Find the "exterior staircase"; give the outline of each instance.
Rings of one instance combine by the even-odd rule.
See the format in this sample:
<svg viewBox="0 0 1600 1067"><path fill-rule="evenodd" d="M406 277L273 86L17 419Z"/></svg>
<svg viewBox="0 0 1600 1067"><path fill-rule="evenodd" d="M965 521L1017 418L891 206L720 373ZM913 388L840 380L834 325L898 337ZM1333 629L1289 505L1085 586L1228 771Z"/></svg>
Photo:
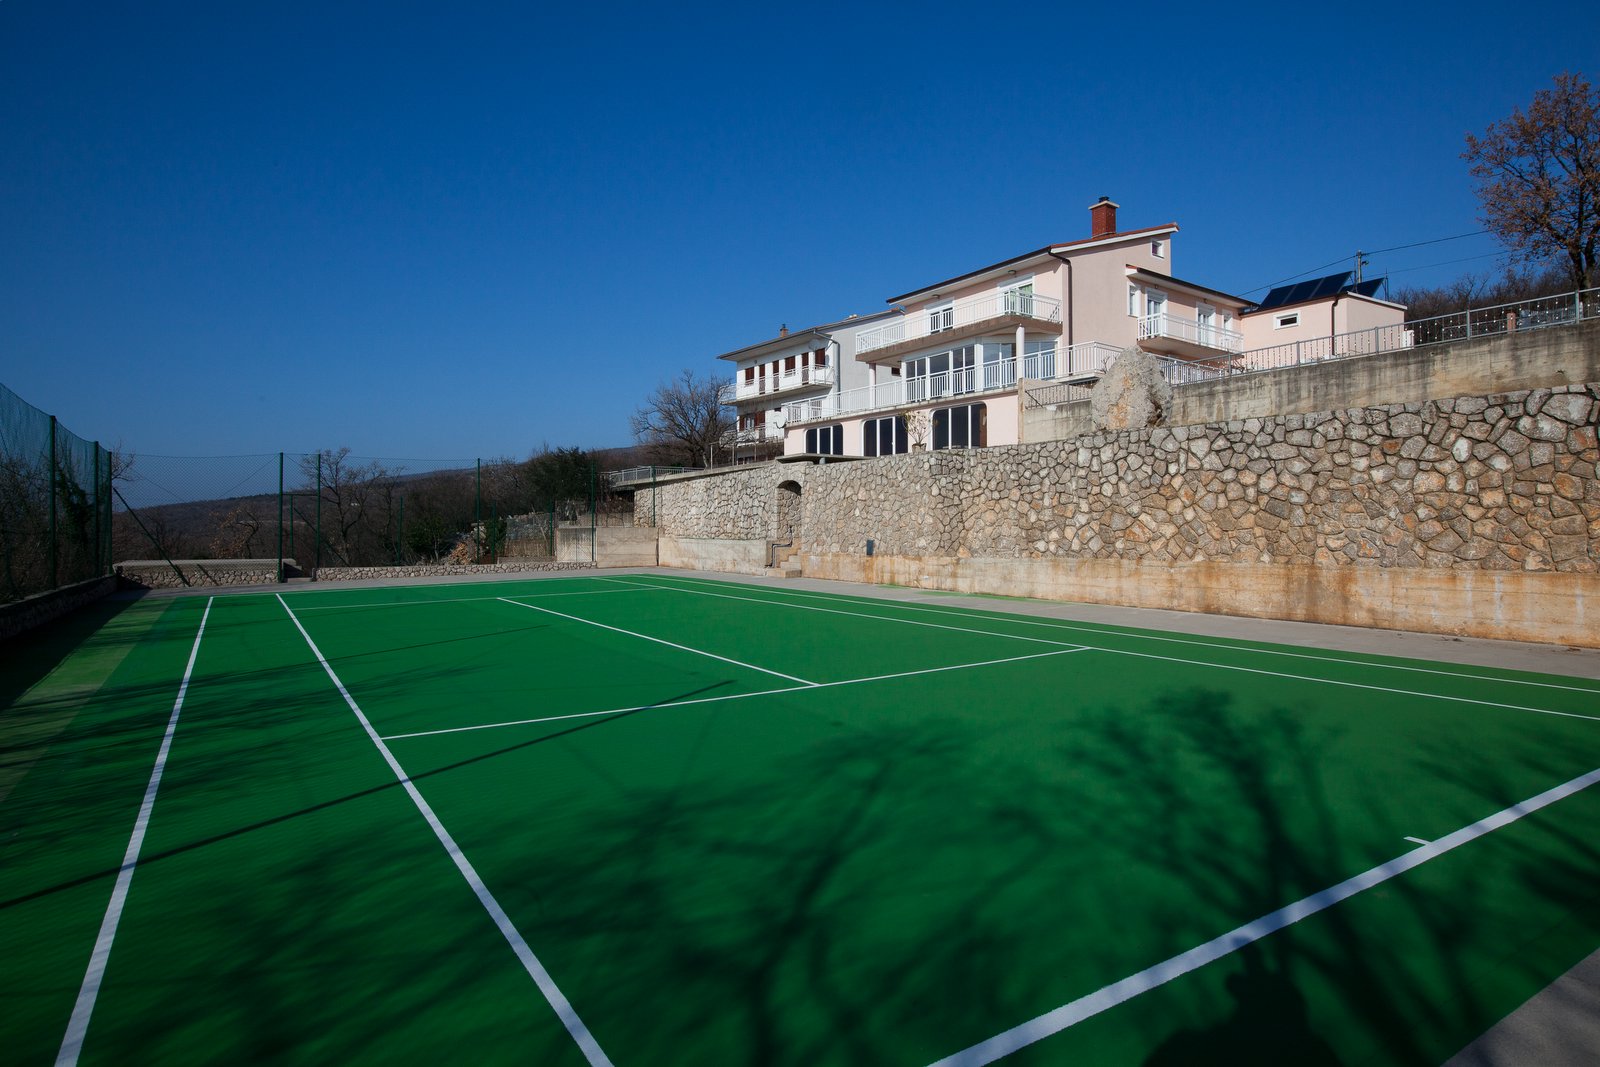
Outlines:
<svg viewBox="0 0 1600 1067"><path fill-rule="evenodd" d="M769 559L773 560L775 565L762 569L765 577L788 579L802 577L802 566L795 558L798 554L798 549L792 545L785 547L782 542L769 542Z"/></svg>

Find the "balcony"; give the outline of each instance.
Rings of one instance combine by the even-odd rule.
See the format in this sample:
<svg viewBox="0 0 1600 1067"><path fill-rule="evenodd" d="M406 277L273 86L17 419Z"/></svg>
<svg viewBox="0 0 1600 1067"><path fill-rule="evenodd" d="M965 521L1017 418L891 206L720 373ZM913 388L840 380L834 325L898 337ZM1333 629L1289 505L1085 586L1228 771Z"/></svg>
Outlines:
<svg viewBox="0 0 1600 1067"><path fill-rule="evenodd" d="M1013 290L1000 293L992 293L940 306L906 313L902 318L858 333L856 343L857 354L902 347L908 348L930 337L950 333L954 339L983 332L988 328L1000 328L1043 323L1060 325L1061 319L1061 302L1051 298Z"/></svg>
<svg viewBox="0 0 1600 1067"><path fill-rule="evenodd" d="M910 378L897 378L885 383L785 404L783 411L788 426L928 403L947 398L982 395L1015 390L1020 378L1048 381L1082 381L1098 376L1120 350L1115 346L1099 342L1086 343L1025 354L1019 362L1015 357L971 367Z"/></svg>
<svg viewBox="0 0 1600 1067"><path fill-rule="evenodd" d="M1176 317L1164 313L1147 317L1139 321L1138 339L1140 347L1152 353L1186 359L1213 359L1220 355L1237 354L1243 350L1243 337L1239 332Z"/></svg>
<svg viewBox="0 0 1600 1067"><path fill-rule="evenodd" d="M719 402L728 405L762 397L775 396L804 389L831 386L835 380L835 367L801 367L775 375L757 375L754 380L747 382L743 380L742 371L737 381L723 386L719 392Z"/></svg>

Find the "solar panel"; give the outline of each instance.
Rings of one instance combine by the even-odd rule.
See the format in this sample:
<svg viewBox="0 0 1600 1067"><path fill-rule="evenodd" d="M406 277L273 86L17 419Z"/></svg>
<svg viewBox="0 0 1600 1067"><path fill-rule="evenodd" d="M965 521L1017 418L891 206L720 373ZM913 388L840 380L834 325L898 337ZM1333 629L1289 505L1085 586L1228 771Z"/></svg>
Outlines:
<svg viewBox="0 0 1600 1067"><path fill-rule="evenodd" d="M1258 306L1262 310L1280 306L1329 297L1338 294L1347 287L1352 273L1347 271L1324 277L1273 288ZM1361 282L1362 288L1371 285L1374 290L1382 279L1376 282Z"/></svg>

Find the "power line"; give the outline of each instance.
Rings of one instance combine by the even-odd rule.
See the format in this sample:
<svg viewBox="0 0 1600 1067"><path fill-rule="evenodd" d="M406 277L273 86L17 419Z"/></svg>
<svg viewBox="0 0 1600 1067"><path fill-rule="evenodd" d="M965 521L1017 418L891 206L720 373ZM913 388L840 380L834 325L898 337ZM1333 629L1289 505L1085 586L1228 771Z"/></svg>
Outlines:
<svg viewBox="0 0 1600 1067"><path fill-rule="evenodd" d="M1369 251L1365 250L1357 254L1365 256L1443 243L1486 234L1490 231L1480 229L1476 231ZM1244 291L1241 295L1247 295L1285 283L1289 282L1343 263L1354 257L1348 254L1330 262L1252 289ZM1395 271L1390 273L1402 273L1405 271ZM1412 270L1426 268L1406 268Z"/></svg>

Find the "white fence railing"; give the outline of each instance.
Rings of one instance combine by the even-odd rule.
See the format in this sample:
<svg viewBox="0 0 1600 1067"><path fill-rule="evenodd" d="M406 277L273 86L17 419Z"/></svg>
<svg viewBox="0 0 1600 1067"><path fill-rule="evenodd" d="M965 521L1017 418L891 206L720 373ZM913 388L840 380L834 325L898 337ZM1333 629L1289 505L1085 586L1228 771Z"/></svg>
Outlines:
<svg viewBox="0 0 1600 1067"><path fill-rule="evenodd" d="M1176 386L1250 373L1522 331L1569 325L1600 319L1600 287L1575 292L1460 312L1407 323L1316 338L1195 361L1156 356L1168 383ZM789 404L783 410L789 425L924 403L948 397L1014 389L1022 377L1046 383L1029 388L1023 403L1031 408L1088 399L1091 383L1083 380L1100 376L1121 350L1103 342L1086 342L1025 355L969 368L889 382Z"/></svg>
<svg viewBox="0 0 1600 1067"><path fill-rule="evenodd" d="M1182 319L1163 313L1146 317L1139 321L1139 339L1170 338L1194 344L1201 347L1235 353L1243 349L1243 336L1240 332L1201 323L1196 320Z"/></svg>
<svg viewBox="0 0 1600 1067"><path fill-rule="evenodd" d="M1251 350L1215 360L1187 361L1158 356L1164 378L1174 386L1213 380L1234 375L1273 370L1517 332L1562 326L1600 319L1600 287L1575 292L1459 312L1406 323L1361 330ZM1087 386L1052 384L1029 389L1023 403L1031 408L1089 399Z"/></svg>
<svg viewBox="0 0 1600 1067"><path fill-rule="evenodd" d="M786 426L936 401L948 397L972 395L1015 389L1020 379L1060 380L1098 376L1118 352L1118 347L1100 342L1088 342L1078 345L1041 351L945 372L891 380L887 382L787 404L783 408Z"/></svg>
<svg viewBox="0 0 1600 1067"><path fill-rule="evenodd" d="M748 383L742 379L721 387L718 398L720 403L727 405L743 400L772 395L807 387L831 385L835 381L836 373L834 367L802 367L775 375L758 375Z"/></svg>
<svg viewBox="0 0 1600 1067"><path fill-rule="evenodd" d="M863 353L1007 315L1016 315L1056 324L1061 321L1061 304L1056 299L1016 290L987 294L940 306L906 313L903 317L880 326L860 331L856 339L856 352Z"/></svg>
<svg viewBox="0 0 1600 1067"><path fill-rule="evenodd" d="M615 471L605 472L603 476L609 485L616 486L642 482L647 483L664 476L694 472L702 469L682 466L639 466Z"/></svg>

